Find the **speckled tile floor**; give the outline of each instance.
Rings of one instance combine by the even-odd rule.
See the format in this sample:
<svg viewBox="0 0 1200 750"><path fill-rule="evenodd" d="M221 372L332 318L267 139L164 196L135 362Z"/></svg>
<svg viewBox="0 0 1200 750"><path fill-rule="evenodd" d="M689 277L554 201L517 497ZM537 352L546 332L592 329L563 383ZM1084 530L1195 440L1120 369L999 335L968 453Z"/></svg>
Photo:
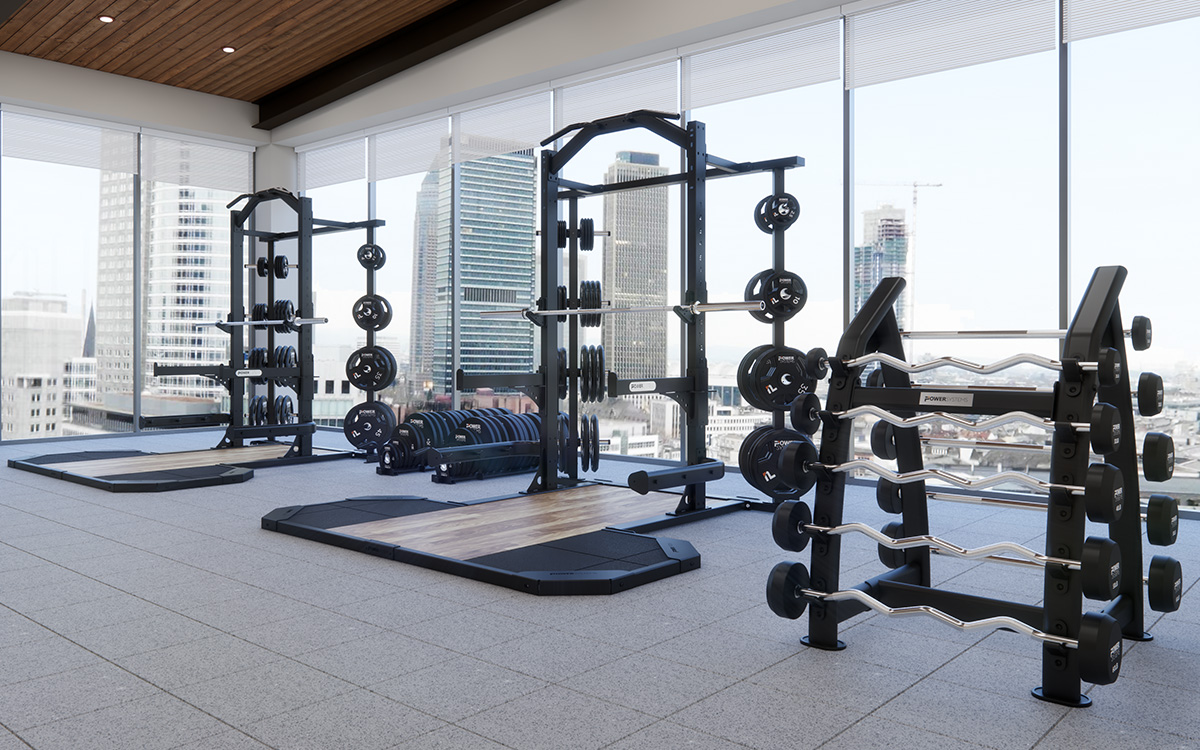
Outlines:
<svg viewBox="0 0 1200 750"><path fill-rule="evenodd" d="M1127 643L1123 675L1113 686L1087 686L1095 705L1074 710L1036 701L1028 693L1040 680L1039 643L1013 632L966 633L923 618L890 619L870 612L844 624L845 651L829 653L800 646L806 622L782 620L768 611L763 593L767 573L780 560L807 559L775 547L767 513L740 512L669 529L662 534L691 541L703 555L700 569L613 596L537 597L262 530L258 519L275 507L378 494L416 494L445 499L498 496L525 488L528 476L436 486L425 473L383 478L355 459L260 470L245 484L149 495L113 494L8 468L0 471L0 748L279 748L432 749L837 748L1200 748L1200 594L1192 590L1200 572L1200 522L1181 521L1180 543L1167 552L1183 561L1185 592L1181 611L1147 618L1153 642ZM1042 531L1038 514L941 503L931 510L933 533L976 543L993 526L1035 545ZM1037 573L961 560L934 559L934 577L946 587L1010 598L1026 585L1034 602L1042 585ZM156 451L195 449L215 443L212 433L172 433L109 440L0 447L0 460L45 453L134 447ZM843 583L852 583L882 571L869 539L845 540ZM885 520L869 491L859 488L848 495L847 518L878 526ZM738 476L717 482L712 494L750 494ZM636 466L605 460L600 476L618 481ZM318 442L336 448L341 436L324 432Z"/></svg>

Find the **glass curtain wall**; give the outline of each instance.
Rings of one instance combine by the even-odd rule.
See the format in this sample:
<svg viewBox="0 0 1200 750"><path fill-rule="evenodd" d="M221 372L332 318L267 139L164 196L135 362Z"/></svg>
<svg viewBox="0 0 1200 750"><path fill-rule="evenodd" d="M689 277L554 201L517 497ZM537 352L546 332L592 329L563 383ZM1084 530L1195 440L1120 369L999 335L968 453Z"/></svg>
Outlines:
<svg viewBox="0 0 1200 750"><path fill-rule="evenodd" d="M230 336L215 327L198 324L224 319L230 310L229 201L253 188L253 153L249 150L186 141L147 134L142 137L141 208L141 330L144 384L141 402L142 414L152 416L227 412L230 406L226 389L211 379L200 377L154 377L153 365L215 365L228 361ZM244 289L248 290L256 276L250 271Z"/></svg>
<svg viewBox="0 0 1200 750"><path fill-rule="evenodd" d="M785 269L802 277L808 293L806 305L786 324L786 345L805 351L817 345L831 350L842 329L841 172L842 114L840 76L840 20L833 19L685 56L683 87L689 118L705 123L709 153L738 162L801 156L806 165L784 172L784 190L799 199L800 219L785 232ZM772 267L774 238L758 229L753 219L756 203L775 192L772 173L763 173L712 180L708 183L707 220L708 291L710 300L742 300L751 277ZM748 406L737 388L737 369L750 348L772 342L773 328L744 313L720 313L706 316L710 391L707 454L735 467L744 437L757 426L771 423L771 414Z"/></svg>
<svg viewBox="0 0 1200 750"><path fill-rule="evenodd" d="M134 237L137 230L133 204L137 175L137 133L4 110L0 115L0 286L3 353L0 358L3 439L47 438L129 431L134 427Z"/></svg>
<svg viewBox="0 0 1200 750"><path fill-rule="evenodd" d="M1200 78L1199 18L1135 29L1122 25L1100 36L1070 37L1070 226L1071 242L1070 307L1077 305L1095 266L1120 264L1130 271L1121 295L1122 321L1127 328L1134 315L1145 315L1153 322L1153 345L1144 352L1129 351L1133 383L1144 371L1162 375L1165 385L1165 409L1160 415L1136 418L1137 445L1148 430L1170 434L1175 442L1175 475L1168 484L1143 485L1143 491L1167 492L1182 502L1200 504L1200 351L1193 328L1195 284L1200 277L1200 248L1192 228L1200 185L1200 99L1186 93L1187 83ZM1067 19L1068 34L1084 35L1099 31L1086 16ZM1109 17L1134 26L1140 19Z"/></svg>

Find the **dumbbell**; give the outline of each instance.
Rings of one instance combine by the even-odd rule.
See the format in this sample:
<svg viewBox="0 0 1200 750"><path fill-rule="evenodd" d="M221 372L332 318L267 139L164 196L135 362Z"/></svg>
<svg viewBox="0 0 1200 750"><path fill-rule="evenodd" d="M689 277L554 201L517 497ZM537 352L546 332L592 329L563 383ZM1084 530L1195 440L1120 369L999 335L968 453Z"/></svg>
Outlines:
<svg viewBox="0 0 1200 750"><path fill-rule="evenodd" d="M1087 516L1091 521L1107 523L1119 520L1124 503L1124 483L1120 469L1108 463L1094 463L1089 466L1083 485L1068 485L1044 482L1025 474L1006 472L977 480L967 480L950 473L934 469L926 469L898 474L869 461L857 460L835 465L827 465L819 463L817 449L808 438L791 442L782 451L779 461L779 472L782 480L799 489L801 496L814 486L819 474L845 473L861 468L900 484L919 482L929 478L942 479L966 488L982 488L1006 481L1015 481L1043 491L1060 490L1084 497Z"/></svg>
<svg viewBox="0 0 1200 750"><path fill-rule="evenodd" d="M1181 605L1182 587L1182 569L1179 561L1166 555L1156 555L1152 557L1147 576L1142 579L1146 586L1149 606L1154 611L1166 613L1177 611Z"/></svg>
<svg viewBox="0 0 1200 750"><path fill-rule="evenodd" d="M797 619L803 614L809 601L857 601L876 611L889 616L930 616L959 630L992 629L1003 628L1018 632L1046 643L1051 643L1077 651L1080 679L1095 684L1112 684L1119 676L1123 651L1120 625L1109 615L1098 612L1086 612L1082 615L1078 639L1073 639L1040 631L1017 619L1005 616L997 616L974 621L963 621L931 606L921 605L892 608L857 588L826 593L810 588L810 574L804 564L782 562L776 565L768 576L766 596L769 607L778 616L789 619Z"/></svg>
<svg viewBox="0 0 1200 750"><path fill-rule="evenodd" d="M1148 481L1157 482L1164 482L1169 480L1173 475L1175 453L1173 439L1167 434L1155 432L1148 432L1143 439L1142 462L1143 474Z"/></svg>
<svg viewBox="0 0 1200 750"><path fill-rule="evenodd" d="M997 553L1006 552L1022 556L1022 561L1042 566L1057 565L1080 571L1083 594L1091 599L1110 601L1118 594L1121 578L1120 548L1109 538L1087 537L1079 561L1044 555L1012 542L1001 542L973 549L966 549L932 535L904 537L902 524L895 522L887 524L881 532L864 524L853 523L830 527L813 525L811 511L806 503L789 499L775 509L772 524L772 537L782 549L798 552L804 550L812 534L839 535L850 533L861 533L878 542L881 561L890 568L898 568L904 564L903 550L929 546L958 558L994 561Z"/></svg>

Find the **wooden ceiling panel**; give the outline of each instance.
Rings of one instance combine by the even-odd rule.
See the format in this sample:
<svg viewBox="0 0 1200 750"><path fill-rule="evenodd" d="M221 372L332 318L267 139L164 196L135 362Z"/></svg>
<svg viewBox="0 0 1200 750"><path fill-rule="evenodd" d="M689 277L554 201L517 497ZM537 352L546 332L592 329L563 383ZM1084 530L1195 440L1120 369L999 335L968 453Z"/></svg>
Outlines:
<svg viewBox="0 0 1200 750"><path fill-rule="evenodd" d="M0 0L0 50L221 96L271 106L272 112L263 119L278 125L379 80L552 4L553 0L179 0ZM101 15L114 17L113 23L100 22ZM226 45L235 49L231 54L221 51Z"/></svg>
<svg viewBox="0 0 1200 750"><path fill-rule="evenodd" d="M457 0L183 0L174 2L146 0L27 0L0 27L0 50L21 54L252 102L448 6ZM107 24L98 21L100 15L111 15L116 21ZM221 52L223 46L235 47L234 54Z"/></svg>

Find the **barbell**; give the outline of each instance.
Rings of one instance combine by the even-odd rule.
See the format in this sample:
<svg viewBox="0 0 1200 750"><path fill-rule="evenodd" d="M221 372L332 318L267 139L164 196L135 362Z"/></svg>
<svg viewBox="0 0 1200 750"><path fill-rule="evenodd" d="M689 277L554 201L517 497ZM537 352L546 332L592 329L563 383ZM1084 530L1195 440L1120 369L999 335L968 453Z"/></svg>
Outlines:
<svg viewBox="0 0 1200 750"><path fill-rule="evenodd" d="M484 311L479 314L486 317L499 316L538 316L542 317L576 315L601 315L631 313L672 312L678 311L694 314L711 312L763 310L766 304L761 301L737 301L733 302L707 303L695 303L673 306L668 305L640 307L608 307L576 309L540 310L531 307L527 308L489 311Z"/></svg>
<svg viewBox="0 0 1200 750"><path fill-rule="evenodd" d="M813 535L842 535L850 533L862 533L881 545L881 558L885 550L900 551L913 548L930 547L950 556L966 559L979 559L991 562L1015 560L1037 566L1057 565L1081 571L1083 594L1091 599L1107 601L1118 596L1121 579L1121 557L1118 545L1109 538L1089 536L1084 543L1080 560L1045 555L1013 542L998 542L975 548L965 548L933 535L922 535L905 537L893 536L889 531L897 532L903 527L893 522L881 532L863 523L848 523L830 527L812 524L811 511L806 503L790 499L776 507L772 523L772 535L777 545L786 550L798 552L804 549ZM899 567L903 559L883 560L890 567ZM1018 556L996 559L1000 552Z"/></svg>
<svg viewBox="0 0 1200 750"><path fill-rule="evenodd" d="M969 330L959 331L941 330L919 331L902 331L900 336L911 339L940 339L963 338L990 339L1062 339L1068 332L1064 329L1020 330ZM1141 351L1148 349L1152 341L1152 328L1150 319L1144 316L1135 316L1131 322L1131 328L1123 330L1124 335L1130 338L1134 350Z"/></svg>
<svg viewBox="0 0 1200 750"><path fill-rule="evenodd" d="M897 484L908 484L936 478L966 489L981 489L1008 482L1015 482L1043 491L1064 491L1084 498L1087 516L1091 521L1107 523L1119 520L1124 504L1124 486L1122 473L1118 467L1107 463L1094 463L1089 466L1083 485L1069 485L1042 481L1023 473L1008 471L973 480L960 477L952 473L936 469L926 469L897 473L870 461L858 459L839 464L829 465L819 463L817 449L810 439L804 438L788 443L780 457L779 472L784 481L798 488L802 496L815 485L819 474L848 473L858 469L866 470Z"/></svg>
<svg viewBox="0 0 1200 750"><path fill-rule="evenodd" d="M1041 631L1013 617L997 616L970 621L964 621L930 605L916 605L893 608L864 592L856 589L825 592L812 589L808 570L803 564L781 562L774 567L768 577L766 592L768 605L777 616L795 620L803 614L809 601L832 602L854 600L886 616L929 616L960 630L995 629L1008 629L1042 641L1078 651L1081 680L1097 684L1112 684L1119 676L1123 650L1121 627L1112 616L1098 612L1084 612L1081 619L1078 638L1070 638Z"/></svg>

